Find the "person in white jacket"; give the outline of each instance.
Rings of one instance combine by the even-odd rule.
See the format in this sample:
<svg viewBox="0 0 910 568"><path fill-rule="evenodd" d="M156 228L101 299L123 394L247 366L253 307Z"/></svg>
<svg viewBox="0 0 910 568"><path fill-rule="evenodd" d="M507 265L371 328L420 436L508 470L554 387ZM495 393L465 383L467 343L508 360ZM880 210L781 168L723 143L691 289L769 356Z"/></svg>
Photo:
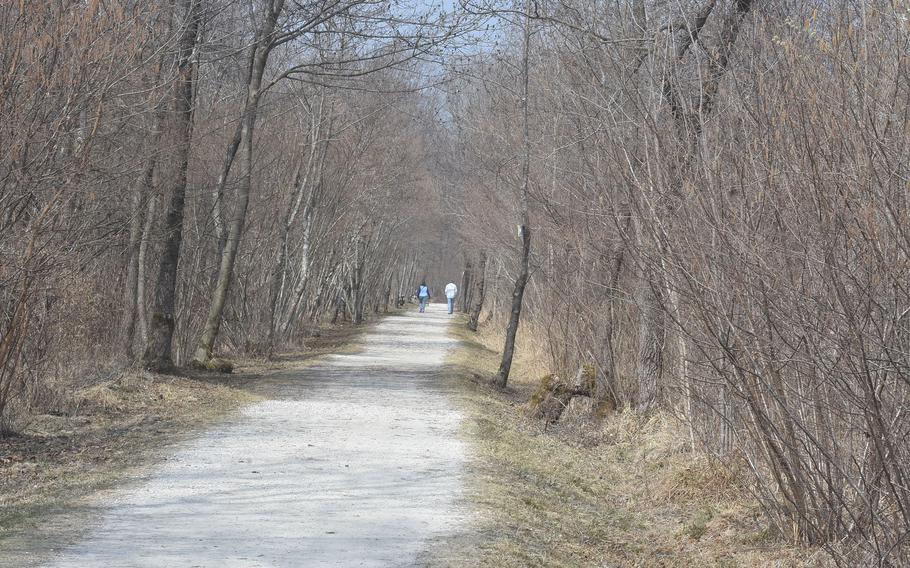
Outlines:
<svg viewBox="0 0 910 568"><path fill-rule="evenodd" d="M448 308L448 313L453 314L455 299L457 292L457 287L455 283L450 282L446 285L445 289L445 293L447 298Z"/></svg>

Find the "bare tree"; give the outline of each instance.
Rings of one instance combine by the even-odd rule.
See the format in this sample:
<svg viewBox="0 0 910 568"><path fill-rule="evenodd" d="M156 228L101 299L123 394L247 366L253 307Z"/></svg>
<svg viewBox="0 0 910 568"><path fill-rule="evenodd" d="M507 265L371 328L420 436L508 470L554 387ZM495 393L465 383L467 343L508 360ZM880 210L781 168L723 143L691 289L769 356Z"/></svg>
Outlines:
<svg viewBox="0 0 910 568"><path fill-rule="evenodd" d="M521 248L519 270L515 280L515 285L512 295L509 323L506 328L502 358L495 382L501 389L506 386L511 368L515 345L515 341L520 321L524 293L530 273L531 235L529 208L531 144L530 137L529 112L530 68L531 16L531 0L526 0L523 22L523 37L521 66L522 94L521 99L523 134L523 151L521 171L521 186L518 197L519 213L519 235L522 243Z"/></svg>
<svg viewBox="0 0 910 568"><path fill-rule="evenodd" d="M165 213L165 240L154 293L154 304L143 361L146 367L160 370L169 368L174 364L171 353L175 322L175 302L178 266L183 235L183 226L188 166L193 127L193 112L195 67L194 52L199 32L202 9L201 0L180 0L177 5L180 10L179 34L175 59L176 75L173 82L173 108L169 111L172 125L174 154L169 179L171 187L170 198Z"/></svg>

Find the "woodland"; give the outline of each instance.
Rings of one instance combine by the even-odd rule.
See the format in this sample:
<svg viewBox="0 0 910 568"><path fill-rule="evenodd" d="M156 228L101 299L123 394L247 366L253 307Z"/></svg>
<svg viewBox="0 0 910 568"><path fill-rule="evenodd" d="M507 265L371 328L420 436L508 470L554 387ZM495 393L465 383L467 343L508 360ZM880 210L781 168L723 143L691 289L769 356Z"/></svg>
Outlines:
<svg viewBox="0 0 910 568"><path fill-rule="evenodd" d="M0 4L0 424L8 435L34 410L109 369L140 368L160 372L186 367L228 371L233 357L266 357L301 345L317 323L357 324L405 305L422 278L438 297L447 281L457 281L468 328L493 330L504 340L496 386L508 389L514 351L532 350L555 377L590 376L572 388L614 412L673 415L691 450L738 468L778 539L822 550L835 566L910 565L910 110L910 4L905 0L558 0L433 2L410 0L68 0L20 2Z"/></svg>

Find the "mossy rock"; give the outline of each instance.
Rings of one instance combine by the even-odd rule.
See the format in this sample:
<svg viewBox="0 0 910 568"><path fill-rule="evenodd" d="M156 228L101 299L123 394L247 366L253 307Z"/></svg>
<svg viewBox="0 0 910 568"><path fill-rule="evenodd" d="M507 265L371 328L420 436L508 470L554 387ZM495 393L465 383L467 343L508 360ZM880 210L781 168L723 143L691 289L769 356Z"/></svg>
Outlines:
<svg viewBox="0 0 910 568"><path fill-rule="evenodd" d="M575 406L573 418L579 418L574 415L593 414L594 407L590 397L595 392L596 370L594 365L588 364L578 369L570 384L563 380L556 374L546 374L541 380L530 401L533 417L552 423L558 422L575 397L583 398Z"/></svg>
<svg viewBox="0 0 910 568"><path fill-rule="evenodd" d="M533 416L551 423L557 422L573 395L572 389L555 374L548 374L543 377L530 402Z"/></svg>

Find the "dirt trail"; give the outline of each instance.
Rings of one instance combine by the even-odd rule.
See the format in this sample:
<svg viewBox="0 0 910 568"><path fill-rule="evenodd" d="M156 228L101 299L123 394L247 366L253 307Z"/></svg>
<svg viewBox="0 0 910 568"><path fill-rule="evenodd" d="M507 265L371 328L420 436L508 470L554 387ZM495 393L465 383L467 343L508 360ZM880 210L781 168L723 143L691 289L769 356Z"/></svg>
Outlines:
<svg viewBox="0 0 910 568"><path fill-rule="evenodd" d="M116 493L96 525L81 541L64 549L48 566L62 568L97 566L212 567L413 566L428 540L457 530L463 523L460 477L465 451L456 434L461 417L438 382L438 370L455 342L448 334L445 307L434 304L426 314L411 313L386 318L362 339L364 349L357 354L331 355L317 366L281 373L259 387L269 398L181 447L142 481Z"/></svg>

